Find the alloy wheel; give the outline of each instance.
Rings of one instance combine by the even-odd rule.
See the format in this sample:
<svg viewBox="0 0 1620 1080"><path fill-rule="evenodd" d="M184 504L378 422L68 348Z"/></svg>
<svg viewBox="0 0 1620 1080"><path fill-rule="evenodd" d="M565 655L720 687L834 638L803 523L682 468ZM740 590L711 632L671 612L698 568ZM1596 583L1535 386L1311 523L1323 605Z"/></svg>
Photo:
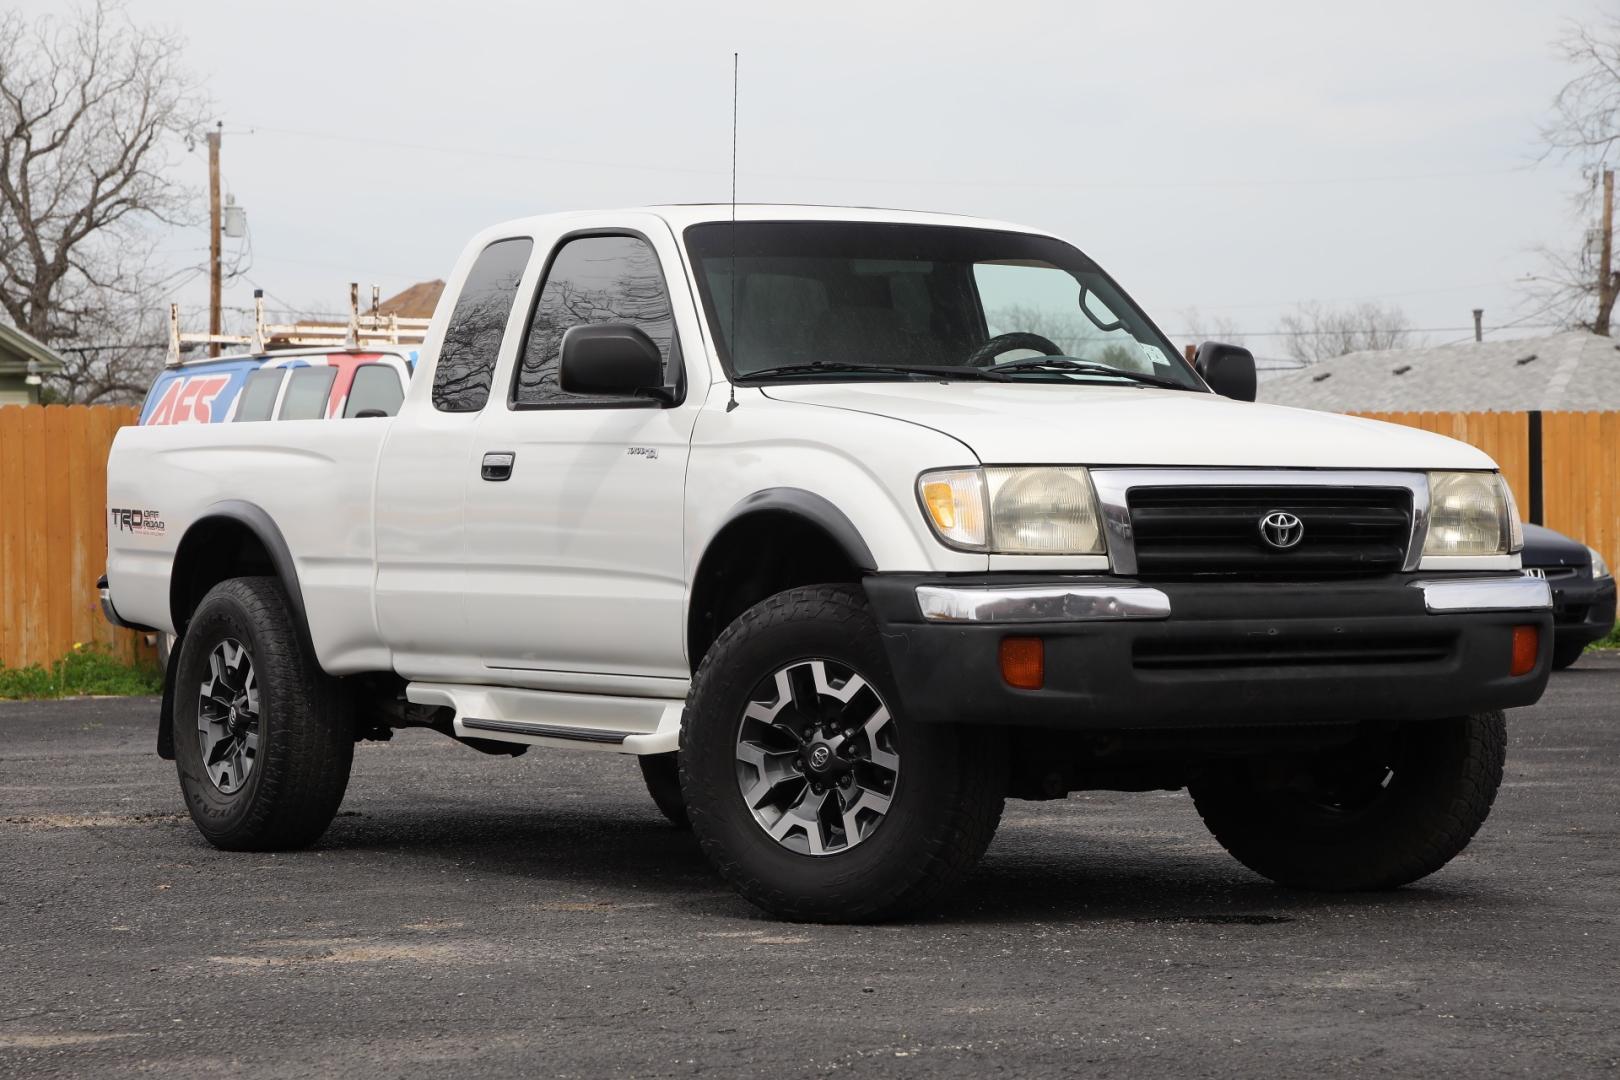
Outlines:
<svg viewBox="0 0 1620 1080"><path fill-rule="evenodd" d="M786 665L756 684L739 724L736 742L736 777L741 795L758 825L783 848L817 857L841 853L868 839L881 824L894 798L900 767L894 720L886 703L869 681L849 666L830 659L806 659Z"/></svg>
<svg viewBox="0 0 1620 1080"><path fill-rule="evenodd" d="M260 737L259 695L251 654L245 646L235 639L227 638L217 643L208 656L209 671L199 686L198 730L203 766L215 786L224 794L233 794L245 784L255 765Z"/></svg>

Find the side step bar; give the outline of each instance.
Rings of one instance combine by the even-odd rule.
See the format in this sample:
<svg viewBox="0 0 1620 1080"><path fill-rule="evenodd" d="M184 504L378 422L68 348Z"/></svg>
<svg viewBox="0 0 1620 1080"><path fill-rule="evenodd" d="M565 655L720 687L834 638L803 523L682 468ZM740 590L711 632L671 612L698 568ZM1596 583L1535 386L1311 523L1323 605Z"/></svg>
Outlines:
<svg viewBox="0 0 1620 1080"><path fill-rule="evenodd" d="M583 742L621 744L635 733L609 730L587 730L548 724L533 724L521 722L458 717L460 725L466 729L494 733L521 734Z"/></svg>
<svg viewBox="0 0 1620 1080"><path fill-rule="evenodd" d="M684 700L571 693L443 683L409 683L406 698L416 704L451 708L454 713L454 731L458 736L537 745L549 745L643 755L677 750Z"/></svg>

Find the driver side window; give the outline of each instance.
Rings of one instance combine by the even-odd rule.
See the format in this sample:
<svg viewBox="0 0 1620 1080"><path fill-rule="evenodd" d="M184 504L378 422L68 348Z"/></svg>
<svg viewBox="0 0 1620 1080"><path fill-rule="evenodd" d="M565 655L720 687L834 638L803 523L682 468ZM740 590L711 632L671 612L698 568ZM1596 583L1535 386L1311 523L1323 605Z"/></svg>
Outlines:
<svg viewBox="0 0 1620 1080"><path fill-rule="evenodd" d="M592 397L567 393L558 385L562 335L571 327L602 323L632 324L646 333L659 349L668 381L675 341L673 315L658 257L645 240L631 235L582 236L565 241L556 252L537 297L518 365L512 399L514 406L624 404L622 399Z"/></svg>

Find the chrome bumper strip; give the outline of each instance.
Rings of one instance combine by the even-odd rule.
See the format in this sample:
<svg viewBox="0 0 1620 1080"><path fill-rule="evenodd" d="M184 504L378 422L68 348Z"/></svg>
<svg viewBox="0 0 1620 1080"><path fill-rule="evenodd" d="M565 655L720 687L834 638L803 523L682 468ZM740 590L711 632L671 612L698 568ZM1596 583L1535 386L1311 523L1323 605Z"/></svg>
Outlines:
<svg viewBox="0 0 1620 1080"><path fill-rule="evenodd" d="M1130 619L1163 619L1171 616L1170 598L1158 589L1136 585L1077 584L991 587L918 586L915 593L924 619L939 622L1011 623L1070 622Z"/></svg>
<svg viewBox="0 0 1620 1080"><path fill-rule="evenodd" d="M1410 586L1422 589L1427 612L1438 614L1511 610L1540 611L1552 608L1551 590L1546 580L1527 576L1512 577L1466 578L1445 581L1429 580L1412 582Z"/></svg>

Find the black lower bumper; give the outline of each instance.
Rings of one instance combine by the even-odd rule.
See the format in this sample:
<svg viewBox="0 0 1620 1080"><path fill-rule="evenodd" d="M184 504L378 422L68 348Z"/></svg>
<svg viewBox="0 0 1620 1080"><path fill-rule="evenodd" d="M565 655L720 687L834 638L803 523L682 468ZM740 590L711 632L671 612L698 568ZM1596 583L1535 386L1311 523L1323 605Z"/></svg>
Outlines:
<svg viewBox="0 0 1620 1080"><path fill-rule="evenodd" d="M1437 718L1533 704L1544 691L1550 667L1552 618L1550 609L1432 611L1417 574L1344 581L1280 582L1150 582L1161 611L1114 617L1093 609L1076 619L1049 621L941 621L923 616L918 586L963 590L1025 586L1135 586L1115 577L1039 577L876 574L864 579L907 714L920 720L1098 730L1292 725ZM1045 682L1040 690L1015 689L1002 678L999 643L1014 637L1038 637L1044 642ZM1539 633L1539 655L1528 674L1511 675L1514 627L1533 626ZM1503 574L1486 580L1506 582L1519 576Z"/></svg>

